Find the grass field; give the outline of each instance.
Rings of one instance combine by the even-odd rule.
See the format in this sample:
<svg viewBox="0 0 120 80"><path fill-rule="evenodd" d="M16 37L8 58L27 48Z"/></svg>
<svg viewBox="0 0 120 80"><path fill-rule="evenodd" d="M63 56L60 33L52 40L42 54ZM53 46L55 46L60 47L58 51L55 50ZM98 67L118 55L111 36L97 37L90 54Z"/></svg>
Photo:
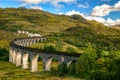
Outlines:
<svg viewBox="0 0 120 80"><path fill-rule="evenodd" d="M16 67L15 65L8 62L4 62L0 61L0 80L80 80L80 79L72 77L67 76L61 77L58 75L56 70L55 69L57 65L58 67L58 62L52 62L52 68L54 69L49 72L45 72L41 71L43 70L42 66L43 68L43 65L41 61L37 64L39 64L39 71L35 73L31 73L29 68L25 70L23 70L19 67Z"/></svg>

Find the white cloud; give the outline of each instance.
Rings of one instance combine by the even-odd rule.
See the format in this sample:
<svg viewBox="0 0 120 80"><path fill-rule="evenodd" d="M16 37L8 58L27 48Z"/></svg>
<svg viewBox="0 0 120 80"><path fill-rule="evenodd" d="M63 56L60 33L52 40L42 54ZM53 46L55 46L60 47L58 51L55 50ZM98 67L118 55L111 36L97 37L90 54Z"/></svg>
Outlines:
<svg viewBox="0 0 120 80"><path fill-rule="evenodd" d="M104 18L100 17L93 16L87 15L84 14L79 12L80 11L71 10L73 11L69 11L64 15L69 15L70 16L74 14L76 14L80 15L87 20L94 20L98 22L102 23L107 26L118 25L120 25L120 19L114 20L113 20L109 18L106 20Z"/></svg>
<svg viewBox="0 0 120 80"><path fill-rule="evenodd" d="M61 2L68 3L72 3L77 1L75 0L48 0L48 2L54 5L55 6L56 6Z"/></svg>
<svg viewBox="0 0 120 80"><path fill-rule="evenodd" d="M88 20L95 20L102 23L106 20L105 19L100 17L89 16L79 12L80 11L71 10L73 11L69 11L64 15L69 15L70 16L74 14L80 15L84 18Z"/></svg>
<svg viewBox="0 0 120 80"><path fill-rule="evenodd" d="M90 20L94 20L98 22L103 23L105 22L105 19L100 17L95 17L86 15L82 17L86 18L84 19Z"/></svg>
<svg viewBox="0 0 120 80"><path fill-rule="evenodd" d="M110 18L109 17L106 21L105 19L101 17L97 17L84 15L85 16L81 16L83 17L87 20L94 20L98 22L102 23L107 26L120 25L120 19L114 20L113 20Z"/></svg>
<svg viewBox="0 0 120 80"><path fill-rule="evenodd" d="M108 2L112 0L101 0L99 1L103 1Z"/></svg>
<svg viewBox="0 0 120 80"><path fill-rule="evenodd" d="M40 6L30 6L31 9L36 9L43 10Z"/></svg>
<svg viewBox="0 0 120 80"><path fill-rule="evenodd" d="M109 18L103 23L108 26L116 25L120 25L120 19L114 20L113 20L110 18Z"/></svg>
<svg viewBox="0 0 120 80"><path fill-rule="evenodd" d="M119 0L117 4L116 2L116 4L112 6L106 4L102 4L104 5L94 7L91 14L93 16L100 16L100 17L104 16L109 15L110 12L116 11L120 11L120 2Z"/></svg>
<svg viewBox="0 0 120 80"><path fill-rule="evenodd" d="M77 7L80 8L88 8L89 6L90 5L86 2L85 4L78 4Z"/></svg>
<svg viewBox="0 0 120 80"><path fill-rule="evenodd" d="M72 10L73 11L69 11L64 15L69 15L70 16L74 14L80 15L84 15L82 14L78 11Z"/></svg>
<svg viewBox="0 0 120 80"><path fill-rule="evenodd" d="M37 4L43 1L41 0L18 0L18 1L29 4ZM47 0L43 0L45 1Z"/></svg>
<svg viewBox="0 0 120 80"><path fill-rule="evenodd" d="M60 2L67 3L72 3L77 1L75 0L17 0L24 3L22 4L35 4L36 5L42 3L49 3L55 6L61 6L59 4Z"/></svg>
<svg viewBox="0 0 120 80"><path fill-rule="evenodd" d="M64 13L63 12L59 12L58 15L63 15Z"/></svg>
<svg viewBox="0 0 120 80"><path fill-rule="evenodd" d="M120 7L120 0L119 2L115 4L114 8L118 9L119 11Z"/></svg>

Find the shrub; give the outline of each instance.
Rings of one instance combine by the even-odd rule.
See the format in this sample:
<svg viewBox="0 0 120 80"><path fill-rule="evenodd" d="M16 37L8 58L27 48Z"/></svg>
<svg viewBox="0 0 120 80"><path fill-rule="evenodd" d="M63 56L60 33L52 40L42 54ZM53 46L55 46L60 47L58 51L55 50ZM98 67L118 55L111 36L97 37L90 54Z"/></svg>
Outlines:
<svg viewBox="0 0 120 80"><path fill-rule="evenodd" d="M9 59L8 55L8 51L4 48L0 48L0 61L8 61L8 57Z"/></svg>
<svg viewBox="0 0 120 80"><path fill-rule="evenodd" d="M44 45L43 50L48 51L55 51L56 50L54 46L50 45Z"/></svg>
<svg viewBox="0 0 120 80"><path fill-rule="evenodd" d="M111 80L110 76L109 76L108 72L102 71L94 71L94 73L93 71L88 79L89 80Z"/></svg>
<svg viewBox="0 0 120 80"><path fill-rule="evenodd" d="M76 66L77 66L75 61L72 61L74 62L70 62L72 63L70 64L68 73L71 75L75 74L76 70Z"/></svg>
<svg viewBox="0 0 120 80"><path fill-rule="evenodd" d="M64 76L68 73L68 69L66 64L63 63L59 65L58 68L58 72L59 76Z"/></svg>

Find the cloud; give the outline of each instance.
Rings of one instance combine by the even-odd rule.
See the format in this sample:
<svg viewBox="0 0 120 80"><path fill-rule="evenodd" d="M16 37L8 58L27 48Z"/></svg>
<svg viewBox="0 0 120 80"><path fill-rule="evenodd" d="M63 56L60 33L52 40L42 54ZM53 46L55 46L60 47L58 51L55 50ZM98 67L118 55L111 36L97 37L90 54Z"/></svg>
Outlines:
<svg viewBox="0 0 120 80"><path fill-rule="evenodd" d="M106 21L105 19L101 17L97 17L84 15L85 16L81 16L83 17L87 20L94 20L98 22L102 23L107 26L120 25L120 19L114 20L113 20L110 18L109 17Z"/></svg>
<svg viewBox="0 0 120 80"><path fill-rule="evenodd" d="M105 22L105 19L100 17L97 17L85 15L83 17L87 20L94 20L98 22L103 23Z"/></svg>
<svg viewBox="0 0 120 80"><path fill-rule="evenodd" d="M78 4L77 7L80 8L88 8L89 6L90 5L86 2L85 4Z"/></svg>
<svg viewBox="0 0 120 80"><path fill-rule="evenodd" d="M64 15L66 15L70 16L75 14L80 15L84 18L88 20L95 20L102 23L106 20L105 19L100 17L96 17L83 14L85 13L80 13L79 11L71 10L73 11L69 11Z"/></svg>
<svg viewBox="0 0 120 80"><path fill-rule="evenodd" d="M112 0L110 0L99 0L101 1L108 2Z"/></svg>
<svg viewBox="0 0 120 80"><path fill-rule="evenodd" d="M30 6L31 9L36 9L43 10L42 7L38 6Z"/></svg>
<svg viewBox="0 0 120 80"><path fill-rule="evenodd" d="M64 13L63 12L59 12L58 15L63 15Z"/></svg>
<svg viewBox="0 0 120 80"><path fill-rule="evenodd" d="M103 19L105 18L99 17L94 16L86 15L83 13L78 12L80 11L71 10L73 11L68 11L65 15L71 16L71 15L75 14L80 15L87 20L94 20L98 22L102 23L107 26L118 25L120 25L120 19L114 20L113 20L109 18L107 20Z"/></svg>
<svg viewBox="0 0 120 80"><path fill-rule="evenodd" d="M75 0L48 0L49 2L50 3L54 5L54 6L58 6L58 4L62 2L65 3L72 3L77 1Z"/></svg>
<svg viewBox="0 0 120 80"><path fill-rule="evenodd" d="M108 18L104 23L105 25L110 26L116 25L120 25L120 19L114 20L113 20L110 18Z"/></svg>
<svg viewBox="0 0 120 80"><path fill-rule="evenodd" d="M42 3L49 3L55 6L56 8L56 6L60 6L60 4L58 4L62 2L65 3L72 3L77 1L75 0L18 0L18 1L23 3L24 4L35 4L36 5Z"/></svg>
<svg viewBox="0 0 120 80"><path fill-rule="evenodd" d="M80 15L84 15L82 14L78 11L72 10L73 11L68 11L65 15L71 16L71 15L75 14Z"/></svg>
<svg viewBox="0 0 120 80"><path fill-rule="evenodd" d="M102 4L104 5L94 7L91 13L92 16L99 16L100 17L109 15L110 12L116 11L120 11L120 1L118 1L115 5L111 6L106 4Z"/></svg>
<svg viewBox="0 0 120 80"><path fill-rule="evenodd" d="M37 4L43 1L41 0L18 0L18 1L29 4ZM45 1L47 0L43 0Z"/></svg>

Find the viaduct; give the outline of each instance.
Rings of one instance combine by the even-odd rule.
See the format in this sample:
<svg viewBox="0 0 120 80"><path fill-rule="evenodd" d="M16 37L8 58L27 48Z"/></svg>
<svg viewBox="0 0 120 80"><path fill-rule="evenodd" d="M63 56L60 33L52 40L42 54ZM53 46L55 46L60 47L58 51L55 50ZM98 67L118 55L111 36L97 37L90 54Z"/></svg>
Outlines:
<svg viewBox="0 0 120 80"><path fill-rule="evenodd" d="M30 37L28 38L22 38L16 39L10 43L9 52L9 62L11 62L11 63L16 65L17 66L21 66L22 69L27 69L28 67L28 63L30 59L30 71L33 72L37 72L38 70L38 58L40 57L42 59L43 65L43 71L50 71L52 58L54 58L58 60L60 64L62 63L67 64L68 68L69 66L72 61L76 61L80 55L79 53L70 54L70 53L55 51L43 51L39 49L31 48L29 46L36 43L41 42L47 41L46 40L46 38L44 37Z"/></svg>

